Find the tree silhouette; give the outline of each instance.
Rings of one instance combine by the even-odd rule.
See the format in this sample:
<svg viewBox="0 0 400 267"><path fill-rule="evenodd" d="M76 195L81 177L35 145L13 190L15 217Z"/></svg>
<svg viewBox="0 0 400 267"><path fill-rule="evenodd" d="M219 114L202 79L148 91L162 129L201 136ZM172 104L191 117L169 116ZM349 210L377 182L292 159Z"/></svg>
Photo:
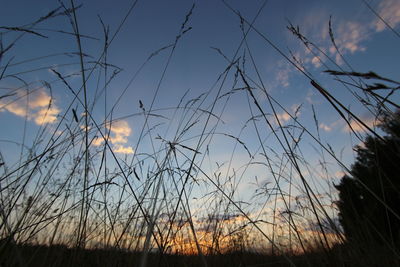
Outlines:
<svg viewBox="0 0 400 267"><path fill-rule="evenodd" d="M382 138L368 136L365 140L364 145L356 147L357 156L350 173L352 177L344 176L336 187L339 191L339 200L337 203L339 210L339 218L344 230L345 235L348 242L363 248L367 248L387 246L396 250L400 249L400 110L395 113L384 116L380 127L387 135Z"/></svg>

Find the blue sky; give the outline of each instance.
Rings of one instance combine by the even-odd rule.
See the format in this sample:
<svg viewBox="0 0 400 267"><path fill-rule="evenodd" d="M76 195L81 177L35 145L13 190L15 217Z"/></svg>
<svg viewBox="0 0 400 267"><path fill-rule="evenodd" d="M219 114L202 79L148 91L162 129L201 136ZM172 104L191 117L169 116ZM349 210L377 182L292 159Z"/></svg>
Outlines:
<svg viewBox="0 0 400 267"><path fill-rule="evenodd" d="M287 55L291 52L302 61L318 82L323 82L346 105L357 105L338 84L321 72L326 69L286 28L289 21L300 28L301 32L322 49L340 65L346 67L332 48L329 36L328 20L331 15L333 32L341 52L357 71L374 70L383 76L396 77L398 66L398 38L360 1L268 1L254 25L261 32L267 36ZM240 19L220 1L198 1L188 24L191 28L178 43L155 101L154 108L175 107L183 93L190 89L188 96L195 97L208 90L227 66L227 62L212 47L220 49L230 59L241 41ZM130 79L149 55L158 49L172 43L192 3L187 1L138 1L132 12L109 48L108 60L123 70L112 83L108 93L110 106L127 86ZM343 125L337 122L338 117L303 76L252 30L247 40L268 90L283 106L290 108L303 104L301 119L310 126L310 103L315 105L325 135L334 137L331 141L339 144L344 140ZM115 4L105 1L86 1L77 13L81 33L98 39L83 39L83 51L97 60L102 48L102 29L97 16L100 16L113 34L133 2L125 1ZM25 34L9 54L2 59L2 67L10 58L14 63L39 56L76 51L75 40L67 35L48 31L47 29L73 31L67 19L59 17L44 25L35 26L37 31L49 36L48 40L35 36ZM153 58L128 88L116 110L116 117L139 112L138 103L139 99L149 107L170 51L166 49ZM1 8L1 26L21 26L35 20L59 5L53 1L43 1L40 5L27 1L13 1ZM72 73L80 69L76 58L69 59L65 56L57 56L9 68L10 75L33 68L55 66L66 73ZM398 1L369 2L394 29L399 22ZM248 20L252 20L264 1L229 1L228 3ZM233 97L224 116L242 120L249 118L246 107L240 97ZM55 105L60 114L65 103L60 99L73 99L58 83L53 89ZM1 112L3 121L17 125L10 127L5 139L25 121L14 112ZM43 70L23 74L23 78L30 81L48 80L56 77L49 71ZM7 32L2 38L4 46L17 36ZM15 86L18 82L10 78L1 80L4 86ZM34 126L34 118L29 118L28 128ZM365 111L359 110L361 116L369 116ZM238 130L232 125L227 125L227 129ZM63 63L73 65L59 67ZM238 54L243 54L243 46ZM323 59L331 68L331 63ZM43 90L42 95L49 93ZM249 66L249 72L254 72Z"/></svg>
<svg viewBox="0 0 400 267"><path fill-rule="evenodd" d="M103 31L98 15L109 28L111 38L121 24L130 7L134 7L109 47L107 57L109 78L115 69L119 72L106 88L107 99L103 93L95 102L96 92L100 92L104 84L104 70L96 69L88 80L88 102L95 105L91 115L99 124L110 121L104 116L121 96L113 112L113 119L122 118L111 125L111 144L118 157L125 162L136 161L145 153L154 153L162 144L157 135L172 142L177 128L187 123L198 121L182 139L188 138L182 144L195 149L208 114L176 108L186 91L180 108L191 99L203 96L193 106L209 111L221 85L221 94L233 93L218 100L212 112L221 118L220 123L212 117L205 131L217 132L199 149L205 156L207 143L210 153L206 160L197 162L211 175L219 170L214 162L229 162L233 153L230 169L224 170L227 178L234 170L245 170L237 184L240 189L237 199L249 199L254 190L255 176L265 183L273 179L261 166L249 164L248 152L233 136L243 141L254 158L253 163L262 159L260 147L251 116L245 90L230 90L244 86L241 81L234 85L234 67L230 71L224 84L220 78L229 64L214 48L218 48L231 61L243 38L240 20L222 1L209 0L197 1L185 29L191 28L179 39L173 52L171 47L193 2L185 0L162 1L158 0L134 1L89 1L74 2L83 5L77 12L80 33L92 38L82 38L82 48L87 57L86 67L94 66L93 62L100 58L104 41ZM254 23L254 28L268 38L288 57L292 55L303 63L302 67L344 105L349 108L369 125L373 125L373 117L345 87L322 71L329 69L350 69L334 48L329 36L329 20L331 16L333 34L339 50L354 70L361 72L374 71L387 78L398 79L400 39L372 13L362 1L354 0L331 1L327 0L280 1L269 0ZM9 67L0 81L0 95L15 94L0 100L1 141L0 150L8 164L13 165L20 157L21 146L10 142L24 143L29 149L43 128L45 139L54 133L58 136L73 119L73 112L67 109L71 103L80 119L84 111L73 95L51 70L56 70L63 75L76 74L66 79L76 92L81 86L79 59L74 53L78 51L76 40L66 32L74 32L67 17L58 17L33 26L32 30L48 37L25 33L1 59L0 70L10 61ZM309 79L298 71L254 30L250 30L246 40L268 93L293 115L299 105L298 119L313 135L317 134L312 111L313 105L318 119L322 144L329 143L337 154L349 168L355 157L351 147L361 142L349 133L343 120L310 83ZM60 5L57 1L47 1L7 0L0 10L0 27L24 27ZM400 2L396 0L367 1L393 29L398 31L400 22ZM305 134L300 145L303 156L315 168L314 179L322 172L317 166L320 159L318 144ZM251 22L265 1L252 1L226 0L228 4ZM258 126L266 146L281 156L284 152L264 121L257 121ZM247 75L258 82L246 44L242 44L235 59L245 60ZM287 28L290 22L299 27L300 31L321 50L308 50ZM329 175L336 183L344 171L333 159L325 155L329 168ZM22 33L11 32L3 28L1 39L4 48ZM295 125L290 116L279 107L274 106L283 125ZM264 93L259 90L255 94L267 113L272 113ZM146 126L139 100L144 108L157 116L150 116ZM140 134L153 126L157 127L139 141ZM92 148L97 149L103 143L100 138L93 141ZM325 185L316 185L317 191L327 192ZM148 61L150 54L169 45ZM194 194L200 195L209 189L200 188ZM52 82L50 91L42 81ZM273 117L269 116L272 126L278 126ZM354 124L354 129L364 135L364 131ZM294 137L302 132L293 127ZM38 57L44 58L28 62L23 61ZM253 104L252 113L260 114ZM393 100L398 102L398 95L393 94ZM60 116L66 112L65 123ZM144 68L134 75L146 61ZM322 55L322 50L332 61ZM78 127L84 127L82 119ZM27 88L31 92L27 98ZM92 131L92 136L100 135ZM250 166L247 170L240 166ZM307 172L305 163L303 171Z"/></svg>

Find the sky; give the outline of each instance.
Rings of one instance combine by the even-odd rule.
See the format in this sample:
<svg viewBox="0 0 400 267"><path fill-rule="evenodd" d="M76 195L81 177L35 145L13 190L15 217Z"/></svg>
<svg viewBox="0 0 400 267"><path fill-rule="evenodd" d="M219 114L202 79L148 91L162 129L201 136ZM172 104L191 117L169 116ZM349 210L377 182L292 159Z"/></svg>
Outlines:
<svg viewBox="0 0 400 267"><path fill-rule="evenodd" d="M92 120L110 132L110 143L115 154L123 163L136 162L146 155L154 153L162 159L161 153L156 152L165 145L162 140L184 144L179 149L192 157L190 148L201 152L197 162L210 177L221 171L227 179L238 171L235 182L238 191L235 200L254 201L254 192L261 185L272 183L272 175L258 163L266 152L277 164L285 153L270 128L260 119L254 122L248 119L261 114L243 89L244 85L240 78L235 84L235 68L226 69L235 59L244 66L245 74L259 84L262 79L266 91L287 111L275 104L276 112L281 123L297 138L301 135L302 170L315 186L317 192L327 193L331 181L338 183L345 170L306 134L302 135L288 112L316 137L318 124L321 143L329 144L348 169L356 157L352 147L363 142L350 133L348 126L330 104L310 83L310 77L320 84L370 126L374 127L374 117L355 97L347 88L323 71L328 69L364 72L373 71L384 77L398 80L399 50L400 0L365 1L359 0L288 0L250 1L228 0L224 1L208 0L191 1L183 0L110 1L98 0L74 1L79 8L76 13L84 56L87 82L87 102L92 108L89 123L93 139L92 148L99 149L104 143ZM58 1L5 0L0 11L1 41L3 49L16 42L0 59L0 70L4 71L0 84L0 150L3 160L13 170L32 146L41 149L45 141L67 133L66 125L74 126L74 115L79 121L78 128L85 129L83 106L73 96L82 86L77 44L70 21L66 16L60 16L29 26L31 31L10 31L10 27L24 28L61 5ZM291 23L314 45L310 50L287 29ZM107 70L93 62L106 60L102 56L105 40L102 22L109 31L107 54ZM259 88L254 94L266 113L273 114L266 95ZM324 172L318 167L323 154L327 163L329 180L317 176ZM199 198L211 190L210 186L193 190L193 198ZM184 126L196 122L179 140L175 139ZM366 131L353 121L353 129L363 137ZM268 149L263 152L254 125L259 129L261 138ZM297 66L310 76L307 77L292 65L294 57L298 61ZM279 125L272 115L267 115L273 128ZM338 49L331 43L329 22ZM59 79L57 73L65 77L72 90ZM365 3L383 18L391 29L378 18ZM215 133L205 138L199 137L203 131ZM396 93L390 97L397 103L399 99ZM67 8L71 6L70 1L61 1ZM83 89L77 95L84 102ZM247 30L246 42L242 42L244 34ZM142 111L152 114L146 118ZM252 63L253 59L257 67L257 72ZM313 108L318 122L314 120ZM249 23L254 20L249 31Z"/></svg>

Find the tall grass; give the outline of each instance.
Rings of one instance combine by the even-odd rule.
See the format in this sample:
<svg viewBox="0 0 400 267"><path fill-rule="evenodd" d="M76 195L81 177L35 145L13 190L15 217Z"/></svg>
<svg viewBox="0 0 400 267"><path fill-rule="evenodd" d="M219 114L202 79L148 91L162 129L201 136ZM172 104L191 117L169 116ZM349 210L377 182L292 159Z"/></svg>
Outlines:
<svg viewBox="0 0 400 267"><path fill-rule="evenodd" d="M363 138L354 128L354 121L369 134L381 138L381 133L344 104L303 66L277 46L255 23L262 13L266 0L252 20L243 17L226 3L226 8L239 18L242 37L231 58L218 48L214 48L216 58L221 56L227 65L215 77L211 87L197 96L189 91L176 100L175 106L157 107L156 103L180 44L190 37L191 21L196 12L195 5L191 6L171 40L149 55L131 76L125 87L115 98L114 86L123 70L108 60L113 41L135 10L137 1L133 2L113 33L100 17L99 24L103 34L102 38L86 35L81 29L79 11L86 6L77 6L71 0L26 26L1 26L0 67L0 109L9 111L22 103L24 121L21 140L12 135L6 140L0 140L0 212L1 220L0 265L5 266L35 266L40 265L65 266L92 264L147 266L201 266L261 264L256 266L354 266L368 262L347 244L337 219L334 165L348 173L349 165L321 136L318 112L312 107L312 127L299 118L303 106L293 109L282 104L269 90L249 41L250 32L264 40L266 48L271 47L297 70L348 127L350 138ZM399 82L371 73L355 72L335 45L346 66L337 65L326 53L318 57L323 62L334 62L336 69L327 68L327 72L342 86L378 121L382 113L390 114L399 107L396 101ZM68 37L75 46L71 51L49 54L14 62L15 46L25 38L41 38L43 42L51 42L46 34L56 34ZM137 112L121 116L117 111L127 92L136 86L136 81L149 65L163 60L154 93L148 101L132 99ZM238 126L236 120L230 132L226 118L238 97L248 108L248 117ZM323 51L300 32L299 28L289 24L288 28L312 53ZM31 117L32 104L43 91L48 96L46 104L41 106L40 117ZM115 131L127 127L127 122L135 123L135 141L133 147L122 147L130 133ZM65 28L49 31L44 27L61 18L67 22ZM84 47L87 41L102 43L102 49L95 55ZM319 167L306 153L312 147L318 155ZM335 44L334 32L329 19L330 40ZM64 95L62 111L57 96ZM398 263L399 258L381 261L387 263ZM45 78L32 79L31 73ZM70 66L76 67L76 72L67 71ZM378 257L386 252L376 251ZM224 150L223 158L217 157Z"/></svg>

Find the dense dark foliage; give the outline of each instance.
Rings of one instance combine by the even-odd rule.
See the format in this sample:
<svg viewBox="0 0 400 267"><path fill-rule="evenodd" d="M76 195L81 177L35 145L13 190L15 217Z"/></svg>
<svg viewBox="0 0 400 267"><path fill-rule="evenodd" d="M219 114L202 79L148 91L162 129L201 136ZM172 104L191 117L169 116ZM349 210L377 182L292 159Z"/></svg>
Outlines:
<svg viewBox="0 0 400 267"><path fill-rule="evenodd" d="M387 135L382 138L369 136L366 139L363 145L356 147L357 155L356 160L351 169L351 177L345 175L336 187L339 191L339 200L337 203L340 213L340 221L343 227L345 235L349 243L355 245L363 250L374 249L377 247L386 247L393 251L399 250L400 246L400 134L400 113L399 111L394 114L385 116L380 127Z"/></svg>

